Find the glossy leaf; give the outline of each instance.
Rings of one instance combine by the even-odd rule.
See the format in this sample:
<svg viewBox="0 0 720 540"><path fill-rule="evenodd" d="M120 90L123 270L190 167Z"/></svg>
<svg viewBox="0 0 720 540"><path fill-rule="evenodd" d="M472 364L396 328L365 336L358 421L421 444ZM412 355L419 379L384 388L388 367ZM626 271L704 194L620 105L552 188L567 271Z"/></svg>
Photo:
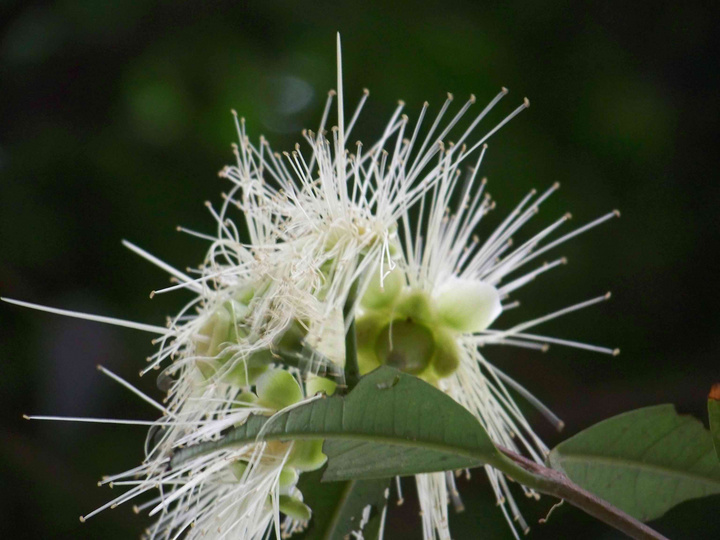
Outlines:
<svg viewBox="0 0 720 540"><path fill-rule="evenodd" d="M571 480L640 520L646 521L660 517L668 510L683 501L720 492L720 465L715 454L710 434L696 418L677 414L672 405L661 405L628 412L598 423L560 444L550 454L548 460L550 466L566 473Z"/></svg>

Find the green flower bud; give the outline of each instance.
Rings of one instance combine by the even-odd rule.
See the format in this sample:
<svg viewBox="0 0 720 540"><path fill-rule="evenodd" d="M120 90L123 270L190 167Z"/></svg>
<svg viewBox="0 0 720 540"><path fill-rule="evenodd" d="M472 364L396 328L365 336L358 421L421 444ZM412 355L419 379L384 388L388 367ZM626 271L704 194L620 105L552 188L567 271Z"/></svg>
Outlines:
<svg viewBox="0 0 720 540"><path fill-rule="evenodd" d="M297 498L286 495L281 495L279 498L279 510L284 514L294 519L301 521L309 521L312 515L311 509L299 499Z"/></svg>
<svg viewBox="0 0 720 540"><path fill-rule="evenodd" d="M499 316L502 311L499 292L495 287L482 281L453 278L440 288L436 296L436 304L438 315L442 322L449 327L460 332L477 332L487 329L492 322Z"/></svg>
<svg viewBox="0 0 720 540"><path fill-rule="evenodd" d="M256 391L259 398L258 403L263 406L275 410L280 410L297 402L302 399L302 391L297 381L289 372L279 369L273 369L265 373L259 377L256 383Z"/></svg>
<svg viewBox="0 0 720 540"><path fill-rule="evenodd" d="M399 295L405 283L405 275L397 265L392 271L385 276L381 283L381 277L379 268L369 280L369 284L361 300L361 304L364 308L371 309L382 309L391 305Z"/></svg>
<svg viewBox="0 0 720 540"><path fill-rule="evenodd" d="M411 374L418 374L422 372L428 367L435 352L435 344L432 332L425 326L410 320L398 319L389 324L380 332L375 345L375 352L381 362Z"/></svg>
<svg viewBox="0 0 720 540"><path fill-rule="evenodd" d="M306 385L306 392L308 396L316 395L319 392L323 392L329 396L333 395L338 384L329 379L310 374L307 378Z"/></svg>
<svg viewBox="0 0 720 540"><path fill-rule="evenodd" d="M302 472L312 471L320 468L327 462L327 457L322 451L323 439L313 439L311 440L296 440L286 465L291 466Z"/></svg>

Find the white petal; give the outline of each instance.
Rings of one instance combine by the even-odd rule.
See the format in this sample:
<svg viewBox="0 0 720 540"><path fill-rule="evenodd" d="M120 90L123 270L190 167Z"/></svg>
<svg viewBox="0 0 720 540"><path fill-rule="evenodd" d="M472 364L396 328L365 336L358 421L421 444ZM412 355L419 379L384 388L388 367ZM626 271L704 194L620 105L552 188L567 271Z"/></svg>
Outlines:
<svg viewBox="0 0 720 540"><path fill-rule="evenodd" d="M499 292L493 285L477 280L453 278L441 286L436 296L436 302L437 312L442 321L454 330L465 332L476 332L484 330L501 314L502 310Z"/></svg>

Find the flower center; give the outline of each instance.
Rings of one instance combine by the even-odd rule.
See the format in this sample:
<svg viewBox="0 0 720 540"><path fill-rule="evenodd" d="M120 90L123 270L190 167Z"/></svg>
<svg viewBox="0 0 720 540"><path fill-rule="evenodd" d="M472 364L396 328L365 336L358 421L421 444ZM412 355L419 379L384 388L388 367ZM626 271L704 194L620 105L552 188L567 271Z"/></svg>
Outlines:
<svg viewBox="0 0 720 540"><path fill-rule="evenodd" d="M431 361L436 349L432 332L425 326L409 319L392 321L381 330L375 343L375 352L380 362L389 365L405 372L417 375L425 371Z"/></svg>

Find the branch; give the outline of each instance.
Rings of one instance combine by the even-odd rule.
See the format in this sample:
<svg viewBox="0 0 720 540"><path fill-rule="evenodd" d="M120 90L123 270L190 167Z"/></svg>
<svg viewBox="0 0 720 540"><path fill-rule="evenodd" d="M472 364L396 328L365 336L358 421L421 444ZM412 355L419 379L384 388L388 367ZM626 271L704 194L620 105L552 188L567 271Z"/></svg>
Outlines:
<svg viewBox="0 0 720 540"><path fill-rule="evenodd" d="M357 354L357 340L354 310L356 285L353 285L351 292L346 300L343 311L343 320L346 321L348 317L352 317L345 339L345 377L348 392L352 390L360 379L360 375Z"/></svg>
<svg viewBox="0 0 720 540"><path fill-rule="evenodd" d="M564 474L558 471L539 464L498 445L498 449L504 454L505 459L499 463L494 465L507 475L526 486L539 492L562 499L616 529L637 540L669 540L641 522L605 501L575 484Z"/></svg>

